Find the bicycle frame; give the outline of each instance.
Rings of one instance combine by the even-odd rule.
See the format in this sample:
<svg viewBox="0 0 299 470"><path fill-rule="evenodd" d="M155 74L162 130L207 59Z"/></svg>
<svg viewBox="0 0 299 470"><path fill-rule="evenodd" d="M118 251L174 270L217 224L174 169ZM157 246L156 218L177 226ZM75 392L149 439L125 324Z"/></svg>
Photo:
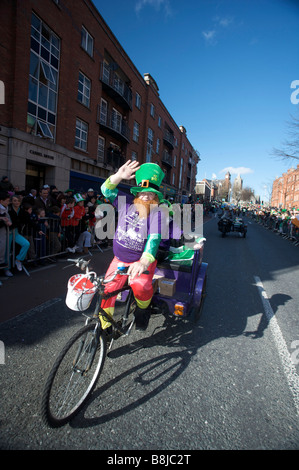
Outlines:
<svg viewBox="0 0 299 470"><path fill-rule="evenodd" d="M102 277L94 279L93 282L97 282L97 299L95 308L92 316L82 313L87 319L86 324L93 320L97 322L98 326L102 329L100 318L102 317L112 325L117 331L123 335L127 335L129 334L134 323L134 321L130 324L129 328L125 329L130 311L130 307L132 302L133 292L131 287L127 284L121 288L115 290L115 291L105 294L103 289L105 284L114 280L117 275L123 275L130 276L126 273L127 269L117 269L107 280ZM128 295L126 301L126 305L124 314L122 318L122 325L120 326L109 313L104 310L101 306L101 301L115 296L124 291L128 291ZM85 270L85 272L88 276L89 272L88 265L90 260L87 261L82 258L76 260L72 259L67 260L75 263L81 270Z"/></svg>
<svg viewBox="0 0 299 470"><path fill-rule="evenodd" d="M85 314L83 315L88 317L89 321L94 320L100 324L100 318L103 317L106 321L110 322L115 329L119 332L124 335L128 335L134 323L131 324L129 329L125 331L126 324L129 314L133 293L132 289L128 284L120 289L118 289L108 294L102 294L98 290L97 295L98 297L92 318ZM126 301L126 305L124 314L122 320L122 324L121 326L116 322L112 316L101 307L101 303L102 299L107 299L116 296L119 292L129 291Z"/></svg>

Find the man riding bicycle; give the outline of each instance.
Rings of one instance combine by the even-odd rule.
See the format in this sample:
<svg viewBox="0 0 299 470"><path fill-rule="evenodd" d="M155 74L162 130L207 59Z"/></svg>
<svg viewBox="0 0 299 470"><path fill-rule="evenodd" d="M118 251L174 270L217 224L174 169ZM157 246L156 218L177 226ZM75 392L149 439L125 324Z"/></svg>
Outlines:
<svg viewBox="0 0 299 470"><path fill-rule="evenodd" d="M114 235L113 246L114 257L106 273L106 279L115 271L120 264L129 268L130 282L137 305L135 315L136 328L145 330L148 325L150 315L149 308L153 294L152 280L157 263L156 256L161 239L161 213L158 209L159 202L164 198L159 188L164 177L164 173L156 163L146 163L139 166L138 162L129 160L104 182L101 188L103 196L109 200L118 211L118 224ZM117 185L123 180L131 180L136 177L137 186L130 189L131 195L123 193L117 189ZM106 284L105 294L122 287L126 280L126 276L118 276L114 281ZM109 314L113 315L116 296L102 301L101 307ZM101 318L102 326L105 330L111 324ZM146 270L149 274L144 274Z"/></svg>

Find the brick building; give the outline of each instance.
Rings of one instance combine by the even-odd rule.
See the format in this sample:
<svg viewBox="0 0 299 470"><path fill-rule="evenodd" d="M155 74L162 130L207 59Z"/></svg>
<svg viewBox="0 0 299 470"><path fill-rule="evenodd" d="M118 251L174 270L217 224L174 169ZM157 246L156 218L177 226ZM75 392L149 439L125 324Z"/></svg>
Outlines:
<svg viewBox="0 0 299 470"><path fill-rule="evenodd" d="M280 177L275 180L272 187L271 206L274 207L286 209L290 209L294 208L299 209L299 164L296 169L292 168L290 169Z"/></svg>
<svg viewBox="0 0 299 470"><path fill-rule="evenodd" d="M128 159L137 159L140 163L149 162L158 163L166 174L162 189L165 195L179 201L194 192L196 177L196 166L199 160L198 154L189 142L185 128L176 124L161 100L157 84L149 73L141 75L91 1L86 0L1 0L0 83L4 90L4 105L0 98L0 175L7 175L12 183L22 189L38 188L43 184L55 184L60 190L98 188L101 183L117 168ZM131 182L123 185L128 188Z"/></svg>

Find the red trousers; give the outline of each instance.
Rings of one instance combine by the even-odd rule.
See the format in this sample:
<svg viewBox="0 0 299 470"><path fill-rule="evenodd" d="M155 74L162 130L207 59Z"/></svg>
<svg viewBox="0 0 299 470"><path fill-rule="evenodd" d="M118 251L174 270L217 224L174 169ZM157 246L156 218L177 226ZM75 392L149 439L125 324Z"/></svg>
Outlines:
<svg viewBox="0 0 299 470"><path fill-rule="evenodd" d="M138 306L141 308L147 308L150 303L153 293L152 280L155 270L158 261L154 261L148 268L149 274L142 274L133 278L129 278L129 282L131 287ZM107 284L104 292L108 293L123 287L127 280L127 276L123 275L117 275L115 279ZM102 300L101 307L108 311L109 313L113 314L116 296L106 299ZM106 273L105 278L109 277L117 270L117 266L122 262L115 257L114 257ZM134 263L122 263L126 267Z"/></svg>

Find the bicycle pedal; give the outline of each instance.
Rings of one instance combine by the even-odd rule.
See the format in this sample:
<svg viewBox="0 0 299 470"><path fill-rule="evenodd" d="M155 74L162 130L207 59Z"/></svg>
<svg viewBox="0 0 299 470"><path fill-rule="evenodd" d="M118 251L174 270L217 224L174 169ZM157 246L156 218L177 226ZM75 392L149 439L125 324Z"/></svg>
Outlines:
<svg viewBox="0 0 299 470"><path fill-rule="evenodd" d="M131 322L126 331L123 335L124 336L128 336L130 333L132 329L135 322L135 317Z"/></svg>

